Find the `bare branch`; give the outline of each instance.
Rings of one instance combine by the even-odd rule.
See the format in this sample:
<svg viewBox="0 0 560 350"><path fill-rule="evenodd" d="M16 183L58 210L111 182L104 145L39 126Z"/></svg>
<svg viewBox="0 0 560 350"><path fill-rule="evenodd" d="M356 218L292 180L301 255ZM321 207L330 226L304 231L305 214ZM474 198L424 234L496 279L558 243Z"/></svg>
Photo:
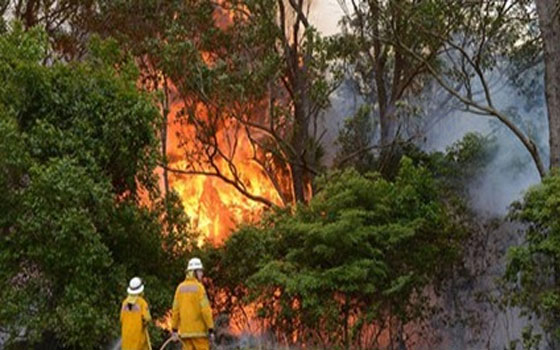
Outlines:
<svg viewBox="0 0 560 350"><path fill-rule="evenodd" d="M243 189L239 184L225 176L220 172L215 172L199 170L185 170L173 168L168 166L164 164L158 164L163 168L170 172L177 174L186 175L200 175L205 176L216 177L235 188L235 189L248 198L256 202L263 204L268 207L273 207L274 203L267 199L263 197L255 195Z"/></svg>
<svg viewBox="0 0 560 350"><path fill-rule="evenodd" d="M494 117L504 124L519 139L530 154L534 162L541 177L546 176L546 169L543 163L538 149L533 141L516 125L505 115L491 106L485 106L469 98L462 95L454 89L444 80L436 69L420 55L415 52L406 46L399 42L394 42L395 45L398 45L409 53L414 58L425 63L427 68L431 74L444 89L454 96L464 104L473 108L478 112Z"/></svg>
<svg viewBox="0 0 560 350"><path fill-rule="evenodd" d="M297 21L301 21L306 29L310 27L310 25L306 15L303 12L302 6L304 1L300 0L298 4L296 4L295 0L289 0L289 2L294 11L296 11L297 17L298 17Z"/></svg>

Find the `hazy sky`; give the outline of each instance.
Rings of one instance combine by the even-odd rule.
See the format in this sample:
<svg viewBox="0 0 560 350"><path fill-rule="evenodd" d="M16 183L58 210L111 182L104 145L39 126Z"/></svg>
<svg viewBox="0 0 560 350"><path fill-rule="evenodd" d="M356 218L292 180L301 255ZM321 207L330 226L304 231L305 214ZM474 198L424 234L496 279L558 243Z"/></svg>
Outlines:
<svg viewBox="0 0 560 350"><path fill-rule="evenodd" d="M341 17L343 13L337 0L313 0L313 7L310 16L310 20L316 27L320 31L325 35L330 35L335 33L338 31L337 24Z"/></svg>

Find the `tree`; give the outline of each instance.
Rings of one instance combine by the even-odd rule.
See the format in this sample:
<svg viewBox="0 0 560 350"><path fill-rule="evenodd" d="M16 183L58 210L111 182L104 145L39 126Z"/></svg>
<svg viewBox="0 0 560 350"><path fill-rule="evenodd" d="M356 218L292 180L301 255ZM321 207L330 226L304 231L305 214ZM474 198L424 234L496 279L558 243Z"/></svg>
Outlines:
<svg viewBox="0 0 560 350"><path fill-rule="evenodd" d="M29 29L38 25L43 27L51 44L50 50L48 56L53 55L58 57L62 57L66 60L82 59L87 53L87 40L90 34L86 29L86 23L94 17L96 6L98 2L94 0L81 0L77 1L59 0L0 0L0 18L11 20L18 20L24 27Z"/></svg>
<svg viewBox="0 0 560 350"><path fill-rule="evenodd" d="M495 104L491 81L492 77L506 70L511 58L524 43L532 43L536 37L531 24L535 22L535 13L527 0L501 0L478 3L468 2L442 2L440 11L447 14L446 26L440 28L429 25L424 22L431 18L433 12L427 11L419 12L419 16L412 18L415 31L442 43L439 50L435 55L438 59L431 62L416 51L414 47L396 33L385 40L401 48L407 55L424 64L425 68L439 84L445 90L464 106L465 111L493 118L505 126L519 140L530 155L541 177L545 175L547 171L542 155L542 151L522 122L516 120L516 116L502 110Z"/></svg>
<svg viewBox="0 0 560 350"><path fill-rule="evenodd" d="M178 25L167 32L159 52L165 53L157 61L162 62L161 69L177 87L177 94L183 105L181 120L195 131L191 140L185 142L184 153L188 165L183 169L171 170L188 175L217 176L248 197L269 206L273 204L272 199L253 194L239 166L238 155L249 148L250 159L268 179L277 191L281 204L308 200L310 195L307 189L312 179L319 171L321 154L320 131L317 124L322 112L329 104L329 96L336 86L336 72L329 80L331 52L329 43L312 28L307 19L307 6L304 1L259 0L255 1L225 1L213 9L210 15L227 18L219 22L212 18L205 22L217 23L201 37L200 32L184 26L188 13L180 13L177 18ZM290 181L286 187L286 177Z"/></svg>
<svg viewBox="0 0 560 350"><path fill-rule="evenodd" d="M348 64L348 73L355 81L369 111L369 117L379 129L368 143L357 148L343 157L345 161L362 156L375 148L379 149L378 167L385 175L390 175L399 163L399 149L406 137L409 142L423 135L407 132L406 124L417 114L413 110L419 106L418 95L429 93L430 80L426 64L435 62L444 44L443 40L422 33L417 30L418 21L432 29L446 33L452 30L452 14L448 5L438 2L400 0L396 1L381 1L339 0L345 14L342 23L342 34L339 39L341 56ZM417 55L421 56L423 60L417 60L388 38L397 38L404 43ZM434 101L440 99L438 109L429 112L439 114L450 99L435 95L430 96ZM370 144L377 139L377 144Z"/></svg>
<svg viewBox="0 0 560 350"><path fill-rule="evenodd" d="M549 164L550 169L560 167L560 58L560 5L557 1L551 0L537 0L536 4L544 50L545 78L545 87L547 106L548 110L550 159Z"/></svg>
<svg viewBox="0 0 560 350"><path fill-rule="evenodd" d="M333 57L328 40L321 38L308 21L309 1L251 0L211 1L207 0L185 1L156 2L152 1L100 1L82 3L85 8L68 27L76 26L76 31L115 37L125 49L133 54L142 70L141 81L148 90L162 90L161 107L162 119L161 132L164 184L168 188L167 173L217 177L245 196L266 206L309 200L312 177L320 172L322 151L320 144L322 132L318 126L322 112L329 104L329 96L336 86L338 74L330 70ZM173 120L186 126L181 135L183 166L172 168L167 161L167 138L170 131L168 127ZM275 189L275 196L262 195L254 191L241 162L249 162L262 173ZM75 42L78 47L84 46L84 41L78 38ZM183 106L176 117L176 106Z"/></svg>
<svg viewBox="0 0 560 350"><path fill-rule="evenodd" d="M0 295L5 306L0 311L0 324L3 332L10 333L10 342L24 340L28 346L35 344L44 349L98 349L116 336L118 329L118 307L126 289L127 280L134 275L141 275L147 283L147 293L155 318L165 314L174 287L172 278L181 276L190 242L188 228L176 200L165 202L161 200L154 170L159 158L155 129L158 114L149 97L138 92L135 85L136 68L124 60L116 70L113 59L121 54L100 42L91 52L104 53L102 57L92 54L89 61L78 64L54 62L47 66L41 64L49 49L44 31L35 28L25 31L16 23L8 33L0 35L0 78L3 82L0 92L0 169L5 176L0 180L3 216L0 222Z"/></svg>
<svg viewBox="0 0 560 350"><path fill-rule="evenodd" d="M509 298L511 304L522 308L525 313L539 321L551 349L556 349L560 341L560 321L559 317L560 307L560 295L558 291L559 281L558 271L560 271L560 245L559 241L560 227L558 220L558 195L560 188L560 177L556 170L543 179L542 183L533 187L527 192L522 201L515 203L512 209L511 218L527 226L523 231L523 244L510 248L508 252L508 263L505 278L510 283Z"/></svg>
<svg viewBox="0 0 560 350"><path fill-rule="evenodd" d="M252 307L248 303L248 298L251 292L248 282L248 278L257 272L271 250L274 241L257 227L248 225L241 227L236 233L226 240L222 246L206 245L200 253L208 268L206 272L209 297L212 301L215 312L229 319L230 325L238 329L259 332L252 324L256 321L255 316L251 311Z"/></svg>
<svg viewBox="0 0 560 350"><path fill-rule="evenodd" d="M117 30L92 29L117 37L122 44L130 49L139 60L148 86L163 89L162 111L164 120L161 138L165 138L167 122L173 118L185 127L180 136L182 147L180 157L185 159L184 166L172 168L164 164L164 170L185 175L197 175L217 177L247 197L268 206L308 200L311 180L320 170L322 151L320 146L321 132L317 126L322 112L329 104L329 96L336 86L338 74L330 70L332 54L329 41L321 38L308 21L309 4L305 1L255 0L214 2L206 0L197 0L184 7L184 2L167 2L165 6L156 6L150 2L104 4L98 18L124 19L136 25L113 27ZM261 195L253 190L246 174L240 166L240 162L250 162L263 174L276 190L278 199ZM169 106L181 106L178 115L171 116Z"/></svg>
<svg viewBox="0 0 560 350"><path fill-rule="evenodd" d="M334 160L336 167L340 168L349 166L354 168L361 173L364 173L375 169L375 158L372 153L365 151L372 149L372 142L375 138L375 126L371 116L370 108L365 104L351 117L345 120L343 127L340 131L336 141L339 148Z"/></svg>

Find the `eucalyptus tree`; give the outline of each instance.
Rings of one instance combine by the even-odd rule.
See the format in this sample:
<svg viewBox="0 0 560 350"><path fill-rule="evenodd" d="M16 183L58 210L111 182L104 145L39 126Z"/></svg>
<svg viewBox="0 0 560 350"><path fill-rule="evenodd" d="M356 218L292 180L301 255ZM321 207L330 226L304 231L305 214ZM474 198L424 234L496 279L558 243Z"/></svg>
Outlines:
<svg viewBox="0 0 560 350"><path fill-rule="evenodd" d="M550 157L549 168L555 168L560 167L560 2L552 0L536 0L536 5L539 21L540 31L544 49L545 81L545 89L548 112Z"/></svg>

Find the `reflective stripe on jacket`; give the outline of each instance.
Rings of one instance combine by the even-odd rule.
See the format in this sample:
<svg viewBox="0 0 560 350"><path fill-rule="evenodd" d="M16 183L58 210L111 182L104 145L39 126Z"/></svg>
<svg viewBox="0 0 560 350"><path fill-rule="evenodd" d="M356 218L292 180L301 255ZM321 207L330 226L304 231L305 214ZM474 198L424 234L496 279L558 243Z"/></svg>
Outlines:
<svg viewBox="0 0 560 350"><path fill-rule="evenodd" d="M173 304L172 317L172 328L177 329L180 337L187 338L207 337L209 329L214 327L212 312L206 293L204 286L194 277L187 277L187 279L178 286L176 290Z"/></svg>
<svg viewBox="0 0 560 350"><path fill-rule="evenodd" d="M151 346L148 334L145 325L152 320L147 302L141 296L129 296L122 302L120 315L121 327L122 350L151 350Z"/></svg>

